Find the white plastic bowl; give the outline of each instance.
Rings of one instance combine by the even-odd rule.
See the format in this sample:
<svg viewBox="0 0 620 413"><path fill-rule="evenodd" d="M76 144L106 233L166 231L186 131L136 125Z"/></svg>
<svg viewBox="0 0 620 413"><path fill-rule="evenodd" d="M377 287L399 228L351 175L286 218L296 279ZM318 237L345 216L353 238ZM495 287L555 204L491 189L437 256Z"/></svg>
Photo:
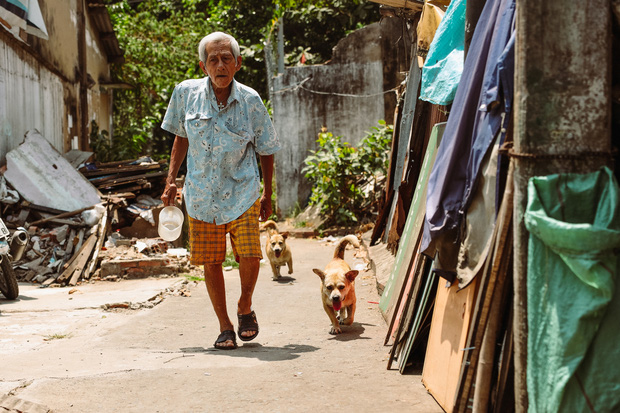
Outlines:
<svg viewBox="0 0 620 413"><path fill-rule="evenodd" d="M160 237L166 241L173 241L179 238L182 231L184 218L183 213L180 209L174 206L166 206L160 211L159 218L158 232Z"/></svg>

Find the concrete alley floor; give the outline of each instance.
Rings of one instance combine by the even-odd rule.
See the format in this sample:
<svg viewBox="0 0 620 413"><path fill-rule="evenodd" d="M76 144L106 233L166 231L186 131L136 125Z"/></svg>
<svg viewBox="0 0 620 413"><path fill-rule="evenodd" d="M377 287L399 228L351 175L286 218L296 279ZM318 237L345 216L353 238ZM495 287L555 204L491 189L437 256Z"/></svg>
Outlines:
<svg viewBox="0 0 620 413"><path fill-rule="evenodd" d="M212 345L218 334L218 325L203 282L183 284L184 278L127 280L116 283L99 282L80 286L70 295L71 288L42 289L25 285L20 286L20 300L11 302L0 297L0 357L3 361L0 371L0 394L11 395L0 400L0 411L10 403L23 402L30 406L25 412L180 412L241 411L249 409L254 412L376 411L435 412L443 411L422 385L420 374L401 375L397 370L386 370L389 347L383 346L387 326L379 311L375 279L373 273L361 271L356 282L358 304L355 323L336 336L329 334L330 323L321 305L319 280L311 268L324 268L333 255L335 245L313 239L288 238L289 245L293 252L294 274L272 282L269 263L262 263L253 305L261 329L256 340L246 343L239 341L239 349L231 351L215 350ZM229 314L234 315L239 292L238 270L225 272L227 287ZM363 264L348 249L344 256L352 267ZM134 303L134 311L118 303ZM116 304L109 310L101 309L103 304ZM155 307L143 304L159 301ZM168 288L169 294L159 295Z"/></svg>

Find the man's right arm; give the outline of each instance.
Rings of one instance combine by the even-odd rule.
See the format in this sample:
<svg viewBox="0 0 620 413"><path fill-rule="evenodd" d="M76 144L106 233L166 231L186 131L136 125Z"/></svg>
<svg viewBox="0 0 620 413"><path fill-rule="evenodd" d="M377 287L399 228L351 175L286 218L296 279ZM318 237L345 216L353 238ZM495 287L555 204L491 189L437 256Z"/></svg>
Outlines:
<svg viewBox="0 0 620 413"><path fill-rule="evenodd" d="M167 176L165 188L161 198L165 206L174 205L177 191L176 180L178 172L186 156L189 145L188 139L177 135L174 142L171 153L168 176Z"/></svg>

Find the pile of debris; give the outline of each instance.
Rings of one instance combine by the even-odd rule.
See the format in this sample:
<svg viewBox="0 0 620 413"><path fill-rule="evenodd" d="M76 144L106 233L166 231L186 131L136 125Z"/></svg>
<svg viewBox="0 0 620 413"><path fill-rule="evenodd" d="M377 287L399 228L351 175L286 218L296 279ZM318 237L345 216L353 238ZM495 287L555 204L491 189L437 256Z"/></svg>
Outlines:
<svg viewBox="0 0 620 413"><path fill-rule="evenodd" d="M86 164L92 153L75 151L61 155L36 131L29 131L22 145L7 154L7 165L0 170L0 215L9 229L25 228L31 238L21 261L12 263L19 280L50 285L75 285L85 280L101 279L112 280L153 276L168 276L191 271L182 242L168 243L159 238L157 233L158 213L163 206L159 198L165 183L165 165L146 158L111 164Z"/></svg>
<svg viewBox="0 0 620 413"><path fill-rule="evenodd" d="M156 162L149 157L134 160L117 162L101 163L87 163L78 169L97 189L110 195L120 195L130 192L149 190L158 185L159 181L166 178L167 173L164 169L165 164Z"/></svg>

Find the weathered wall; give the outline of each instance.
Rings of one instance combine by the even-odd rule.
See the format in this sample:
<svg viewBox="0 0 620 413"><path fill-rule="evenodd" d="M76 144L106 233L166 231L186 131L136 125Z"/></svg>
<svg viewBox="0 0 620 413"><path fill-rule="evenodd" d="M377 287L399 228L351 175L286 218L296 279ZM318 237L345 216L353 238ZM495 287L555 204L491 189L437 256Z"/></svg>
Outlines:
<svg viewBox="0 0 620 413"><path fill-rule="evenodd" d="M376 23L354 32L337 45L330 63L323 65L290 67L274 79L273 108L274 122L283 145L282 150L275 155L277 206L279 215L287 217L297 205L303 208L307 203L311 190L311 185L301 172L310 150L317 150L317 135L323 127L353 145L357 145L369 130L382 119L392 124L396 98L395 92L384 92L398 86L403 79L399 72L408 66L407 58L408 44L404 44L403 27L401 19L386 19L380 23Z"/></svg>
<svg viewBox="0 0 620 413"><path fill-rule="evenodd" d="M63 132L64 107L63 102L63 85L59 78L49 71L41 67L32 56L9 47L5 43L0 41L0 164L4 164L6 153L18 146L23 141L25 132L30 129L36 129L43 133L52 145L59 150L64 147Z"/></svg>
<svg viewBox="0 0 620 413"><path fill-rule="evenodd" d="M22 43L0 27L0 165L5 164L5 154L22 143L26 132L31 129L37 129L59 152L64 153L72 148L72 141L81 141L73 138L79 135L79 86L78 31L77 0L39 2L49 35L49 40L29 36L26 43ZM86 26L87 72L91 81L88 93L88 122L95 120L101 129L110 130L112 122L111 93L100 88L99 81L110 80L110 67L98 41L99 35L93 27L87 13ZM84 150L89 149L79 144L78 148Z"/></svg>

